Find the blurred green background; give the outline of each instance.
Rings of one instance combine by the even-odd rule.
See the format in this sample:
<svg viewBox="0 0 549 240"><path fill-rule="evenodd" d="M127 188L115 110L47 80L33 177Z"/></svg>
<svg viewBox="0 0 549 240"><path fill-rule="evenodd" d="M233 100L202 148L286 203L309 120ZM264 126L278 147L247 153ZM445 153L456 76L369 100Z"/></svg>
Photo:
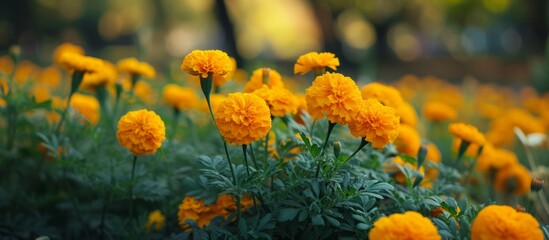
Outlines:
<svg viewBox="0 0 549 240"><path fill-rule="evenodd" d="M0 53L4 54L14 45L20 45L22 57L44 65L50 64L52 50L60 43L71 42L84 46L88 54L114 61L124 57L133 56L150 62L160 69L178 65L185 54L194 49L223 49L238 60L239 66L248 69L267 65L276 66L282 73L291 74L292 64L298 56L309 51L333 51L341 60L341 71L360 81L386 80L393 81L406 74L432 75L456 81L470 75L484 81L513 84L533 84L541 91L545 91L548 73L545 57L549 7L546 0L347 0L160 0L19 0L3 2L0 12Z"/></svg>

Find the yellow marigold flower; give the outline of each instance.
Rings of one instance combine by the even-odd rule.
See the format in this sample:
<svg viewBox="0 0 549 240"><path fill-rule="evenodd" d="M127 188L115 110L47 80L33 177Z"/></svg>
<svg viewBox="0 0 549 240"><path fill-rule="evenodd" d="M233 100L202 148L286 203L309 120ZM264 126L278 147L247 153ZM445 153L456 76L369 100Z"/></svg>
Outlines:
<svg viewBox="0 0 549 240"><path fill-rule="evenodd" d="M100 59L92 57L82 55L77 53L71 52L64 52L61 56L60 60L60 64L69 70L73 70L87 72L96 72L102 69L104 65L104 61Z"/></svg>
<svg viewBox="0 0 549 240"><path fill-rule="evenodd" d="M392 107L385 106L375 99L363 100L363 106L361 106L357 116L349 124L350 133L355 137L361 137L372 144L373 148L382 148L387 144L392 143L397 137L399 133L399 118Z"/></svg>
<svg viewBox="0 0 549 240"><path fill-rule="evenodd" d="M169 106L173 108L177 108L179 111L192 109L196 107L200 100L198 96L194 90L190 88L185 88L180 86L176 84L168 84L164 86L163 93L163 101Z"/></svg>
<svg viewBox="0 0 549 240"><path fill-rule="evenodd" d="M81 89L90 90L94 90L99 87L104 86L111 85L115 83L118 76L118 73L115 65L107 61L103 61L103 67L99 70L95 72L86 73L83 78L80 87Z"/></svg>
<svg viewBox="0 0 549 240"><path fill-rule="evenodd" d="M265 100L270 109L272 116L277 117L281 117L285 116L289 114L296 114L299 101L293 94L292 92L287 89L283 88L276 88L270 89L267 85L263 85L262 87L252 92Z"/></svg>
<svg viewBox="0 0 549 240"><path fill-rule="evenodd" d="M410 104L406 102L402 102L399 106L395 108L397 115L400 116L400 122L401 124L405 124L415 128L417 125L418 121L418 117L415 108Z"/></svg>
<svg viewBox="0 0 549 240"><path fill-rule="evenodd" d="M338 73L326 73L317 77L306 91L306 98L307 108L312 117L316 119L322 119L326 116L330 122L344 125L352 121L357 115L362 102L360 91L354 81L350 78Z"/></svg>
<svg viewBox="0 0 549 240"><path fill-rule="evenodd" d="M228 143L238 145L250 144L251 142L256 141L266 136L272 125L270 111L265 101L256 95L247 93L233 93L228 96L227 100L223 101L217 108L214 114L216 123L219 129L220 133Z"/></svg>
<svg viewBox="0 0 549 240"><path fill-rule="evenodd" d="M70 100L70 106L86 119L93 125L96 125L99 120L100 116L100 106L98 101L95 97L78 93L74 93Z"/></svg>
<svg viewBox="0 0 549 240"><path fill-rule="evenodd" d="M252 75L244 87L244 88L243 92L247 93L251 93L258 89L262 87L263 84L265 84L270 88L284 87L284 83L280 74L275 70L267 68L260 68L253 71ZM269 74L268 83L265 83L264 80L263 74Z"/></svg>
<svg viewBox="0 0 549 240"><path fill-rule="evenodd" d="M219 87L225 85L228 81L232 79L237 69L237 64L235 59L231 57L230 56L231 66L231 70L225 75L214 75L213 78L213 82L214 88Z"/></svg>
<svg viewBox="0 0 549 240"><path fill-rule="evenodd" d="M403 214L399 213L393 214L389 216L382 217L375 222L368 235L369 240L396 240L400 239L417 240L438 240L442 239L433 223L427 218L416 212L408 211Z"/></svg>
<svg viewBox="0 0 549 240"><path fill-rule="evenodd" d="M219 196L215 204L214 209L217 213L217 214L222 216L226 219L228 217L232 210L236 209L236 203L231 195L226 194L222 194L224 195Z"/></svg>
<svg viewBox="0 0 549 240"><path fill-rule="evenodd" d="M497 172L494 184L495 189L503 193L519 195L523 195L529 192L531 183L532 177L529 170L519 163L515 164L511 164L506 167L501 169Z"/></svg>
<svg viewBox="0 0 549 240"><path fill-rule="evenodd" d="M411 156L416 157L418 153L419 147L420 149L421 139L419 133L413 128L407 125L401 125L399 129L399 133L397 139L395 140L395 144L399 152Z"/></svg>
<svg viewBox="0 0 549 240"><path fill-rule="evenodd" d="M147 82L143 81L138 81L135 85L134 87L134 91L135 95L139 97L142 101L148 105L152 105L156 102L157 98L157 96L151 87Z"/></svg>
<svg viewBox="0 0 549 240"><path fill-rule="evenodd" d="M228 55L224 52L220 50L193 50L192 52L186 55L181 65L181 69L186 72L192 75L199 75L203 78L207 78L210 74L223 76L231 72L232 68L232 63Z"/></svg>
<svg viewBox="0 0 549 240"><path fill-rule="evenodd" d="M517 240L521 239L538 240L544 239L540 226L537 220L528 213L516 211L514 208L508 206L498 205L490 205L481 210L471 224L471 229L470 236L472 240Z"/></svg>
<svg viewBox="0 0 549 240"><path fill-rule="evenodd" d="M489 144L485 144L482 152L480 156L476 160L476 164L475 166L477 170L486 174L489 174L490 171L496 171L500 169L504 168L510 165L517 164L518 160L516 154L508 150L499 148L495 148Z"/></svg>
<svg viewBox="0 0 549 240"><path fill-rule="evenodd" d="M182 228L184 228L188 225L184 224L186 220L192 220L196 222L200 228L201 227L208 225L213 218L218 215L216 211L213 211L214 206L210 205L204 205L204 199L198 200L192 197L187 196L183 200L179 206L178 217L179 223Z"/></svg>
<svg viewBox="0 0 549 240"><path fill-rule="evenodd" d="M39 67L37 66L33 63L27 60L22 60L17 66L15 70L14 76L15 82L19 85L23 85L35 75L39 71Z"/></svg>
<svg viewBox="0 0 549 240"><path fill-rule="evenodd" d="M463 123L453 123L449 125L449 131L457 138L461 139L470 143L474 143L483 146L486 141L484 135L480 132L478 130L475 126Z"/></svg>
<svg viewBox="0 0 549 240"><path fill-rule="evenodd" d="M294 66L294 74L300 74L304 75L310 71L323 73L326 67L336 70L338 65L340 65L339 60L333 53L325 52L317 53L319 52L310 52L300 56L297 60Z"/></svg>
<svg viewBox="0 0 549 240"><path fill-rule="evenodd" d="M80 46L69 43L63 43L56 48L53 53L53 59L55 63L62 65L62 55L67 52L76 53L74 54L84 55L84 49Z"/></svg>
<svg viewBox="0 0 549 240"><path fill-rule="evenodd" d="M50 91L47 87L39 85L34 87L31 90L31 94L33 95L35 102L40 103L50 99Z"/></svg>
<svg viewBox="0 0 549 240"><path fill-rule="evenodd" d="M15 65L11 57L7 55L0 57L0 72L2 72L5 74L10 74L13 72L14 66Z"/></svg>
<svg viewBox="0 0 549 240"><path fill-rule="evenodd" d="M61 82L62 75L58 68L54 66L49 66L41 71L37 80L41 84L45 85L51 88L55 88L55 87L59 86L60 80Z"/></svg>
<svg viewBox="0 0 549 240"><path fill-rule="evenodd" d="M435 144L431 143L430 142L427 146L427 154L425 160L429 161L433 164L437 164L441 162L441 154L439 150ZM429 165L425 164L426 168L425 179L435 179L438 177L439 173L437 168L435 167L430 167Z"/></svg>
<svg viewBox="0 0 549 240"><path fill-rule="evenodd" d="M155 78L156 76L156 72L154 68L149 64L145 62L141 62L135 58L132 57L119 60L117 64L118 71L122 73L127 73L131 75L135 75L142 76L148 78Z"/></svg>
<svg viewBox="0 0 549 240"><path fill-rule="evenodd" d="M457 111L450 106L444 103L440 102L431 101L431 102L426 103L423 108L423 116L428 120L437 122L440 121L444 121L455 120L457 116Z"/></svg>
<svg viewBox="0 0 549 240"><path fill-rule="evenodd" d="M119 120L118 126L117 137L120 144L125 147L136 156L139 156L147 154L153 154L161 147L162 143L165 139L165 125L161 118L154 112L143 109L136 111L130 111Z"/></svg>
<svg viewBox="0 0 549 240"><path fill-rule="evenodd" d="M396 156L391 160L387 162L383 165L385 171L392 175L395 179L396 182L402 185L406 185L406 176L400 171L398 169L396 165L404 166L408 166L409 167L415 171L417 170L417 164L412 164L408 162L405 162L400 156ZM421 166L418 172L422 174L424 174L424 168L425 167ZM414 182L415 178L411 180ZM411 177L413 176L408 176Z"/></svg>
<svg viewBox="0 0 549 240"><path fill-rule="evenodd" d="M392 107L396 109L401 105L404 101L400 93L396 88L376 82L373 82L363 87L361 91L362 98L365 99L374 98L381 102L384 105Z"/></svg>
<svg viewBox="0 0 549 240"><path fill-rule="evenodd" d="M215 112L217 108L223 101L227 99L227 97L223 95L219 94L211 94L210 97L210 102L212 109L213 112ZM207 104L206 99L202 99L201 104L199 110L207 114L210 114L209 109Z"/></svg>
<svg viewBox="0 0 549 240"><path fill-rule="evenodd" d="M166 219L165 217L160 210L154 210L148 215L148 219L146 224L145 225L146 229L148 229L152 227L154 224L154 230L157 231L158 231L164 227Z"/></svg>

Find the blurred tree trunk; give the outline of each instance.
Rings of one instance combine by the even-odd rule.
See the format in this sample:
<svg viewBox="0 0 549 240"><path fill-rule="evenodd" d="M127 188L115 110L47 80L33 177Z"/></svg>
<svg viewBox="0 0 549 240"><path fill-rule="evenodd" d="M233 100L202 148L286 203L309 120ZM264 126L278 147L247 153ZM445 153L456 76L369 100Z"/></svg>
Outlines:
<svg viewBox="0 0 549 240"><path fill-rule="evenodd" d="M236 37L234 27L234 25L229 16L225 0L216 0L215 8L215 12L218 21L223 31L225 43L226 44L224 50L227 54L235 59L237 63L241 63L241 57L237 51L236 42Z"/></svg>

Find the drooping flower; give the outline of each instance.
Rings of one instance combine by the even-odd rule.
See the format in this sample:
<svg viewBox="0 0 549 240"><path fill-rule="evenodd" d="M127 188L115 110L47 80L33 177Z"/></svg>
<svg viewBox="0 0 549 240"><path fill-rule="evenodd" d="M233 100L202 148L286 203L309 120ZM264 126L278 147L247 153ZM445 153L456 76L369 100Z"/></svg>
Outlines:
<svg viewBox="0 0 549 240"><path fill-rule="evenodd" d="M519 163L508 165L508 166L499 170L496 175L494 185L495 189L501 192L506 194L523 195L529 192L532 179L532 177L528 169Z"/></svg>
<svg viewBox="0 0 549 240"><path fill-rule="evenodd" d="M165 217L160 210L154 210L148 215L148 219L146 224L145 225L146 229L153 227L155 231L158 231L164 227L166 219Z"/></svg>
<svg viewBox="0 0 549 240"><path fill-rule="evenodd" d="M396 88L376 82L373 82L363 87L361 91L361 95L363 99L375 98L379 101L384 105L392 107L396 109L401 105L404 101L400 93Z"/></svg>
<svg viewBox="0 0 549 240"><path fill-rule="evenodd" d="M82 55L77 53L71 52L65 52L61 55L59 63L64 67L69 70L73 70L78 71L87 72L87 73L100 71L103 67L104 62L100 59L92 57Z"/></svg>
<svg viewBox="0 0 549 240"><path fill-rule="evenodd" d="M521 239L538 240L544 239L539 223L535 218L528 213L516 211L514 208L508 206L498 205L490 205L481 210L471 224L470 236L472 240L517 240Z"/></svg>
<svg viewBox="0 0 549 240"><path fill-rule="evenodd" d="M363 106L361 106L358 115L349 124L350 133L355 137L361 137L372 144L373 148L382 148L387 144L392 143L397 137L399 133L399 118L392 107L385 106L375 99L363 100Z"/></svg>
<svg viewBox="0 0 549 240"><path fill-rule="evenodd" d="M186 55L181 65L181 69L186 72L192 75L199 75L203 78L207 78L210 74L214 75L224 76L232 70L232 64L230 59L228 55L224 52L220 50L193 50L192 52Z"/></svg>
<svg viewBox="0 0 549 240"><path fill-rule="evenodd" d="M415 157L417 156L419 148L420 148L421 140L419 133L413 128L407 125L401 125L399 129L399 133L397 139L395 140L395 144L399 152Z"/></svg>
<svg viewBox="0 0 549 240"><path fill-rule="evenodd" d="M312 117L316 119L323 119L326 115L330 122L344 125L352 121L352 120L357 114L362 102L360 91L354 81L350 78L338 73L326 73L317 77L306 91L306 97L307 108Z"/></svg>
<svg viewBox="0 0 549 240"><path fill-rule="evenodd" d="M294 73L303 75L311 71L323 73L326 67L336 70L338 65L340 65L339 60L333 53L325 52L317 53L319 52L310 52L300 56L297 60L294 66Z"/></svg>
<svg viewBox="0 0 549 240"><path fill-rule="evenodd" d="M132 75L142 76L148 78L155 78L156 76L156 72L154 68L149 64L148 63L137 60L136 58L130 57L131 58L127 58L119 60L117 64L118 71L121 73L126 73Z"/></svg>
<svg viewBox="0 0 549 240"><path fill-rule="evenodd" d="M194 90L190 88L185 88L180 86L176 84L165 84L163 91L163 101L169 106L173 108L177 108L179 111L192 109L196 107L200 101L198 96Z"/></svg>
<svg viewBox="0 0 549 240"><path fill-rule="evenodd" d="M84 55L84 49L80 46L69 43L64 43L62 44L61 44L54 50L53 55L53 59L55 63L62 65L62 55L67 52L76 53L74 54Z"/></svg>
<svg viewBox="0 0 549 240"><path fill-rule="evenodd" d="M85 117L92 125L96 125L98 123L100 116L100 106L99 102L95 97L79 93L75 93L71 98L69 103L72 108L77 111L77 113Z"/></svg>
<svg viewBox="0 0 549 240"><path fill-rule="evenodd" d="M449 131L457 138L461 139L470 143L473 143L482 146L486 141L485 137L484 136L475 126L463 123L454 123L449 125Z"/></svg>
<svg viewBox="0 0 549 240"><path fill-rule="evenodd" d="M372 240L396 240L400 239L417 240L437 240L442 239L433 223L427 218L416 212L408 211L403 214L399 213L393 214L389 216L382 217L375 222L372 229L368 234L368 238Z"/></svg>
<svg viewBox="0 0 549 240"><path fill-rule="evenodd" d="M162 143L165 139L165 126L163 121L155 112L142 109L143 110L131 111L121 117L118 123L118 128L117 137L120 144L125 147L136 156L139 156L149 154L153 154L161 147Z"/></svg>
<svg viewBox="0 0 549 240"><path fill-rule="evenodd" d="M441 102L432 101L427 103L426 103L423 108L423 116L427 119L434 122L445 121L455 120L456 116L457 118L457 113L455 109L454 109L450 106L446 104Z"/></svg>
<svg viewBox="0 0 549 240"><path fill-rule="evenodd" d="M243 92L247 93L251 93L260 88L265 84L270 88L284 87L284 83L280 74L275 70L268 68L260 68L253 71L252 75L244 87ZM268 74L268 77L264 76Z"/></svg>
<svg viewBox="0 0 549 240"><path fill-rule="evenodd" d="M221 134L228 143L236 145L246 145L265 137L267 133L271 128L271 117L269 108L264 100L257 95L246 93L235 93L229 94L228 98L218 106L214 114L216 123Z"/></svg>

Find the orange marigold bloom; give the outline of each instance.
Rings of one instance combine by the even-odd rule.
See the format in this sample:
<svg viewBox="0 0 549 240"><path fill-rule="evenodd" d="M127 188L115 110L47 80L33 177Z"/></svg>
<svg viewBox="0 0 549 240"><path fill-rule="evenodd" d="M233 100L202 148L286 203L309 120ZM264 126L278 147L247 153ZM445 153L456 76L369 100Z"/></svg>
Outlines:
<svg viewBox="0 0 549 240"><path fill-rule="evenodd" d="M90 90L94 90L99 87L114 84L118 76L117 68L111 63L107 61L103 61L103 67L98 71L85 74L82 80L80 87L81 89Z"/></svg>
<svg viewBox="0 0 549 240"><path fill-rule="evenodd" d="M80 46L69 43L64 43L62 44L61 44L54 50L53 55L53 59L55 63L62 65L62 55L67 52L76 53L74 54L84 55L84 49Z"/></svg>
<svg viewBox="0 0 549 240"><path fill-rule="evenodd" d="M399 106L395 108L397 115L400 116L400 122L401 124L405 124L415 128L417 125L418 121L418 117L415 108L410 104L406 102L402 102Z"/></svg>
<svg viewBox="0 0 549 240"><path fill-rule="evenodd" d="M134 87L134 91L135 95L139 97L142 101L148 105L153 105L157 100L157 95L153 90L152 88L147 82L143 81L138 81L135 85Z"/></svg>
<svg viewBox="0 0 549 240"><path fill-rule="evenodd" d="M11 57L7 55L0 57L0 72L2 72L5 74L11 74L14 68L14 64L15 65Z"/></svg>
<svg viewBox="0 0 549 240"><path fill-rule="evenodd" d="M396 88L376 82L374 82L367 85L362 88L361 93L363 99L375 98L383 104L397 109L404 101L400 93Z"/></svg>
<svg viewBox="0 0 549 240"><path fill-rule="evenodd" d="M41 85L40 85L33 87L31 90L31 94L33 95L35 102L40 103L50 99L50 92L49 88L46 87Z"/></svg>
<svg viewBox="0 0 549 240"><path fill-rule="evenodd" d="M61 81L62 77L62 75L58 68L54 66L49 66L41 71L37 80L38 80L39 83L47 86L53 88L57 87Z"/></svg>
<svg viewBox="0 0 549 240"><path fill-rule="evenodd" d="M363 105L360 109L358 114L349 125L350 132L355 137L361 137L372 144L373 148L382 148L387 144L392 143L397 137L399 133L399 118L392 107L385 106L375 99L363 100Z"/></svg>
<svg viewBox="0 0 549 240"><path fill-rule="evenodd" d="M270 89L267 85L263 85L262 87L252 92L265 100L270 109L272 116L277 117L281 117L285 116L289 114L296 114L299 101L293 94L292 92L287 89L283 88L276 88Z"/></svg>
<svg viewBox="0 0 549 240"><path fill-rule="evenodd" d="M515 209L509 206L497 205L490 205L481 210L473 221L471 225L470 235L472 240L517 240L521 239L538 240L544 239L539 223L535 218L528 213L515 211Z"/></svg>
<svg viewBox="0 0 549 240"><path fill-rule="evenodd" d="M80 71L87 72L96 72L101 70L104 66L104 61L100 59L92 57L82 55L77 53L71 52L64 52L61 56L59 63L67 69L70 70Z"/></svg>
<svg viewBox="0 0 549 240"><path fill-rule="evenodd" d="M430 161L434 163L440 163L441 161L441 153L436 145L432 143L429 143L427 146L427 151L426 160Z"/></svg>
<svg viewBox="0 0 549 240"><path fill-rule="evenodd" d="M257 95L246 93L233 93L228 96L227 100L223 101L217 108L214 114L215 120L221 135L222 135L229 144L239 145L250 144L251 142L256 141L266 136L272 125L270 111L265 101Z"/></svg>
<svg viewBox="0 0 549 240"><path fill-rule="evenodd" d="M411 156L416 157L418 153L419 147L420 149L421 139L419 133L413 128L407 125L401 125L399 129L399 133L397 139L395 140L395 144L399 152Z"/></svg>
<svg viewBox="0 0 549 240"><path fill-rule="evenodd" d="M324 73L326 67L336 70L338 65L340 65L339 60L333 53L325 52L317 53L319 52L310 52L300 56L297 60L294 66L294 74L301 74L303 75L311 71Z"/></svg>
<svg viewBox="0 0 549 240"><path fill-rule="evenodd" d="M139 156L149 154L153 154L161 147L162 143L165 139L165 125L161 118L155 112L142 109L143 110L131 111L122 116L118 123L117 137L120 144L125 147L136 156Z"/></svg>
<svg viewBox="0 0 549 240"><path fill-rule="evenodd" d="M190 219L194 221L201 227L208 225L213 218L218 215L216 211L213 210L214 206L210 205L204 205L204 199L198 200L192 197L187 196L183 200L181 204L179 205L178 218L180 226L184 228L186 227L185 221Z"/></svg>
<svg viewBox="0 0 549 240"><path fill-rule="evenodd" d="M214 75L213 78L213 82L214 88L217 87L225 85L228 81L232 79L237 69L237 64L235 59L231 57L230 56L231 64L231 70L225 75Z"/></svg>
<svg viewBox="0 0 549 240"><path fill-rule="evenodd" d="M136 75L143 76L148 78L152 78L156 77L156 72L154 68L149 64L145 62L138 61L136 58L131 57L129 58L122 59L118 61L117 66L118 70L122 73L127 73L131 75Z"/></svg>
<svg viewBox="0 0 549 240"><path fill-rule="evenodd" d="M74 93L70 100L70 106L74 109L81 115L82 115L95 126L98 122L100 117L100 106L98 101L95 97L78 93Z"/></svg>
<svg viewBox="0 0 549 240"><path fill-rule="evenodd" d="M148 219L146 224L145 225L146 229L148 229L152 227L154 224L154 230L157 231L158 231L164 227L166 219L165 217L160 210L154 210L148 215Z"/></svg>
<svg viewBox="0 0 549 240"><path fill-rule="evenodd" d="M490 171L497 170L504 168L510 165L519 163L516 154L506 149L496 148L489 144L485 144L482 152L480 156L476 160L476 164L475 166L477 170L486 174Z"/></svg>
<svg viewBox="0 0 549 240"><path fill-rule="evenodd" d="M280 74L275 70L267 68L260 68L253 71L252 75L244 87L243 92L247 93L251 93L260 88L265 84L270 88L284 87L284 83ZM264 83L264 75L268 73L268 83Z"/></svg>
<svg viewBox="0 0 549 240"><path fill-rule="evenodd" d="M374 224L367 237L372 240L396 240L401 239L416 240L438 240L442 239L433 223L427 218L416 212L408 211L403 214L399 213L379 218Z"/></svg>
<svg viewBox="0 0 549 240"><path fill-rule="evenodd" d="M474 143L478 145L483 145L486 141L484 135L480 132L478 130L475 126L463 123L454 123L449 125L449 131L457 138L461 139L470 143Z"/></svg>
<svg viewBox="0 0 549 240"><path fill-rule="evenodd" d="M33 63L27 60L22 60L17 66L15 70L14 75L15 82L19 85L24 85L29 80L33 78L39 71L39 67Z"/></svg>
<svg viewBox="0 0 549 240"><path fill-rule="evenodd" d="M306 97L307 108L312 117L316 119L322 119L326 116L330 122L344 125L352 121L357 115L362 102L360 91L354 81L350 78L338 73L326 73L317 77L306 91Z"/></svg>
<svg viewBox="0 0 549 240"><path fill-rule="evenodd" d="M519 195L523 195L529 192L532 179L532 177L528 169L519 163L515 164L511 164L506 167L501 169L497 172L494 184L495 189L503 193Z"/></svg>
<svg viewBox="0 0 549 240"><path fill-rule="evenodd" d="M455 120L457 116L457 111L450 106L446 104L441 102L432 101L427 103L426 103L423 108L423 116L427 119L431 121L444 121Z"/></svg>
<svg viewBox="0 0 549 240"><path fill-rule="evenodd" d="M187 110L195 108L198 104L200 100L198 96L194 90L190 88L185 88L180 86L176 84L165 84L163 91L163 101L169 106L173 108L177 108L179 110Z"/></svg>
<svg viewBox="0 0 549 240"><path fill-rule="evenodd" d="M210 74L223 76L231 72L232 68L232 63L228 55L224 52L220 50L193 50L192 52L186 55L181 65L181 69L186 72L192 75L199 75L203 78L207 78Z"/></svg>

